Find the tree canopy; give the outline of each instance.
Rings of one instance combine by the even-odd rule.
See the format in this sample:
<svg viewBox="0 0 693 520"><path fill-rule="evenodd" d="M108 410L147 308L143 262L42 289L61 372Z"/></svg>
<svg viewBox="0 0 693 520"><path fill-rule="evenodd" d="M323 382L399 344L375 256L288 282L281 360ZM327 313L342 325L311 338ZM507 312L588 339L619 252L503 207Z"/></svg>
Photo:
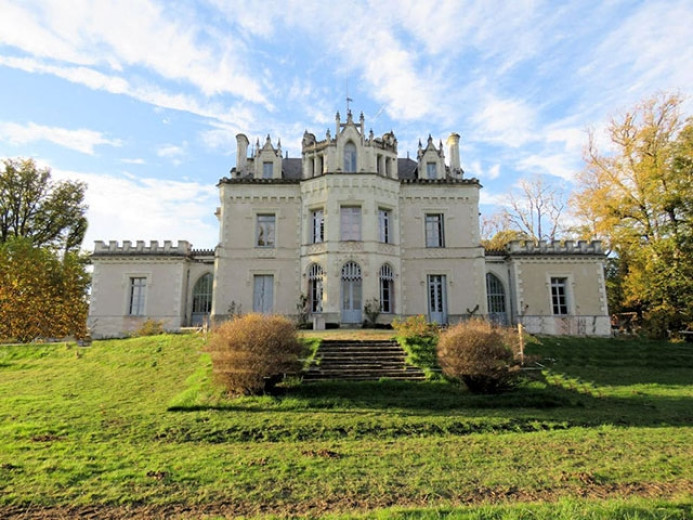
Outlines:
<svg viewBox="0 0 693 520"><path fill-rule="evenodd" d="M79 338L86 336L87 298L87 289L89 277L85 270L85 261L77 252L67 251L61 258L51 249L35 247L29 238L13 238L0 245L0 338L25 342L40 338L59 338L71 335Z"/></svg>
<svg viewBox="0 0 693 520"><path fill-rule="evenodd" d="M33 159L5 159L0 174L0 243L4 243L14 237L28 237L36 247L48 247L58 250L69 251L79 249L86 233L87 223L85 215L87 207L84 201L86 184L73 181L52 181L49 168L38 168Z"/></svg>
<svg viewBox="0 0 693 520"><path fill-rule="evenodd" d="M680 116L681 98L676 95L660 94L639 104L619 118L612 119L608 128L609 146L599 146L594 132L590 132L585 158L585 168L578 177L579 188L572 201L576 213L583 223L582 236L596 236L604 240L619 262L611 281L622 294L622 306L642 313L652 332L657 335L693 324L693 120Z"/></svg>

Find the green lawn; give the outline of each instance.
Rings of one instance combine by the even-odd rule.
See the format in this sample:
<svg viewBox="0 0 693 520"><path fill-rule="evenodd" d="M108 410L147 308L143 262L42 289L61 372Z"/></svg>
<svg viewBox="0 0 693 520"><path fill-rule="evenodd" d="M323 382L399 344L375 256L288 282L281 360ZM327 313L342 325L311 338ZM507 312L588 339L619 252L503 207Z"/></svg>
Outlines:
<svg viewBox="0 0 693 520"><path fill-rule="evenodd" d="M289 385L279 397L227 399L209 382L209 361L200 336L165 336L96 342L88 349L64 344L0 347L0 518L167 518L304 517L317 518L474 518L515 519L574 518L672 519L693 518L693 345L620 340L544 339L527 346L546 368L532 373L517 390L501 396L474 396L447 382L400 383L396 382Z"/></svg>

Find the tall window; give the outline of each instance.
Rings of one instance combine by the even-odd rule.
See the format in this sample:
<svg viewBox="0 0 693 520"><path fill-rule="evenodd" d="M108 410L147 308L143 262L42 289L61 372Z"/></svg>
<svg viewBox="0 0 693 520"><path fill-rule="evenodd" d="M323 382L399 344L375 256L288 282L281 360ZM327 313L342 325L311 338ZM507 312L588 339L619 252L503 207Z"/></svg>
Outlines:
<svg viewBox="0 0 693 520"><path fill-rule="evenodd" d="M502 283L498 277L491 273L487 273L486 276L487 301L488 311L491 320L497 323L505 325L507 321L505 296L505 292Z"/></svg>
<svg viewBox="0 0 693 520"><path fill-rule="evenodd" d="M146 287L146 277L131 277L130 280L129 294L128 309L128 314L132 316L143 316L144 314L145 295Z"/></svg>
<svg viewBox="0 0 693 520"><path fill-rule="evenodd" d="M275 214L262 214L257 215L256 236L256 247L266 247L270 248L275 246Z"/></svg>
<svg viewBox="0 0 693 520"><path fill-rule="evenodd" d="M444 233L443 214L427 214L425 217L425 233L426 247L436 248L437 247L445 247Z"/></svg>
<svg viewBox="0 0 693 520"><path fill-rule="evenodd" d="M554 315L568 315L567 284L567 278L561 277L553 277L550 279L552 306L552 311Z"/></svg>
<svg viewBox="0 0 693 520"><path fill-rule="evenodd" d="M324 209L316 209L311 212L311 220L312 224L311 237L311 243L320 243L324 242Z"/></svg>
<svg viewBox="0 0 693 520"><path fill-rule="evenodd" d="M394 312L394 278L392 269L388 264L384 264L381 268L379 273L380 289L380 310L384 313L390 313Z"/></svg>
<svg viewBox="0 0 693 520"><path fill-rule="evenodd" d="M273 285L274 279L273 275L254 275L253 312L269 314L272 313L273 307Z"/></svg>
<svg viewBox="0 0 693 520"><path fill-rule="evenodd" d="M361 207L344 206L340 208L341 234L341 241L361 241Z"/></svg>
<svg viewBox="0 0 693 520"><path fill-rule="evenodd" d="M437 177L437 166L435 162L429 162L426 164L427 178L430 179L436 179Z"/></svg>
<svg viewBox="0 0 693 520"><path fill-rule="evenodd" d="M344 153L344 172L356 172L357 162L357 152L356 147L353 142L349 142L345 144Z"/></svg>
<svg viewBox="0 0 693 520"><path fill-rule="evenodd" d="M273 162L263 162L263 178L265 179L269 179L273 178Z"/></svg>
<svg viewBox="0 0 693 520"><path fill-rule="evenodd" d="M193 303L192 310L193 314L200 313L208 314L210 311L211 313L213 285L213 277L211 273L207 273L198 279L193 289Z"/></svg>
<svg viewBox="0 0 693 520"><path fill-rule="evenodd" d="M309 290L308 289L309 297L309 308L311 313L315 313L322 312L323 286L324 272L320 265L314 264L310 266L308 274Z"/></svg>
<svg viewBox="0 0 693 520"><path fill-rule="evenodd" d="M383 243L392 243L391 229L392 211L384 209L379 209L378 215L379 217L379 241Z"/></svg>

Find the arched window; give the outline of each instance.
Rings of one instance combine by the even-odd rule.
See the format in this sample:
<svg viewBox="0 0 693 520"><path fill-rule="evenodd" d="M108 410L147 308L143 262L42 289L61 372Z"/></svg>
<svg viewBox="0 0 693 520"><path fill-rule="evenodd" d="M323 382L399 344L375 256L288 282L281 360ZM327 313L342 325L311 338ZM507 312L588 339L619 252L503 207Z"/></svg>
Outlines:
<svg viewBox="0 0 693 520"><path fill-rule="evenodd" d="M192 297L192 325L196 326L203 325L205 318L211 313L213 290L213 276L210 272L199 278L195 284Z"/></svg>
<svg viewBox="0 0 693 520"><path fill-rule="evenodd" d="M351 324L360 323L362 318L362 282L361 267L356 263L351 261L343 265L341 273L342 305L341 322Z"/></svg>
<svg viewBox="0 0 693 520"><path fill-rule="evenodd" d="M507 324L507 318L505 292L502 282L497 276L492 273L487 273L486 276L487 302L489 318L493 321L503 325Z"/></svg>
<svg viewBox="0 0 693 520"><path fill-rule="evenodd" d="M309 308L311 313L317 313L322 312L323 289L324 273L322 267L317 264L312 264L309 269L308 274L308 290Z"/></svg>
<svg viewBox="0 0 693 520"><path fill-rule="evenodd" d="M379 273L380 291L380 310L384 313L390 313L394 312L394 277L391 266L388 264L384 264L381 268Z"/></svg>
<svg viewBox="0 0 693 520"><path fill-rule="evenodd" d="M344 172L357 172L357 152L355 144L353 142L349 142L345 144L344 151Z"/></svg>

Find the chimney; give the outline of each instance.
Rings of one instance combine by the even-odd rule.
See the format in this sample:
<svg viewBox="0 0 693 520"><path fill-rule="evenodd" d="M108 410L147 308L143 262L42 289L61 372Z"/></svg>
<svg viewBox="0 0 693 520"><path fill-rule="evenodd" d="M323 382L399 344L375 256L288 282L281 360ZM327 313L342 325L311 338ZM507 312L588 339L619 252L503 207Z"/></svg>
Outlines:
<svg viewBox="0 0 693 520"><path fill-rule="evenodd" d="M246 168L247 158L247 152L249 144L249 140L245 134L240 133L236 135L237 147L237 162L236 169L239 173Z"/></svg>
<svg viewBox="0 0 693 520"><path fill-rule="evenodd" d="M459 149L459 145L460 135L456 133L451 133L447 140L447 146L448 144L450 167L451 171L455 172L459 172L461 168L460 163Z"/></svg>

